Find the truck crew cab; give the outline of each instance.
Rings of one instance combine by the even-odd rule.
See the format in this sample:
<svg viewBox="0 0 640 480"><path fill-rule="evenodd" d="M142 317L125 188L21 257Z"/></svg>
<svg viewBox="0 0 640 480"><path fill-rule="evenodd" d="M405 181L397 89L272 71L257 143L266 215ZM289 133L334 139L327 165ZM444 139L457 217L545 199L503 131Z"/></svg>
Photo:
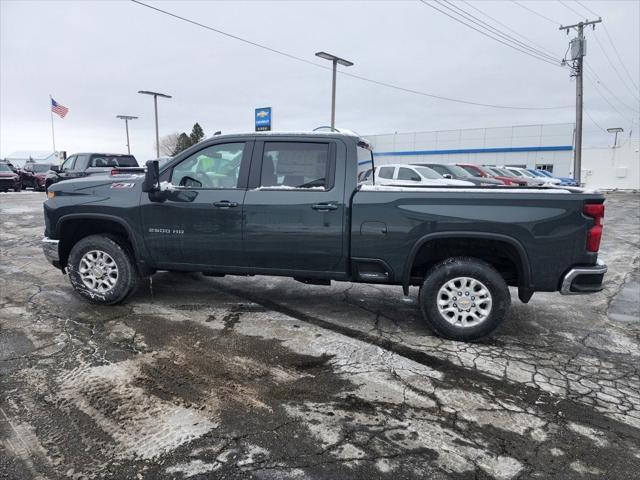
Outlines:
<svg viewBox="0 0 640 480"><path fill-rule="evenodd" d="M44 207L46 227L43 249L50 262L67 274L78 293L93 303L112 304L122 302L134 291L140 279L159 270L195 271L215 274L288 276L307 283L327 284L336 281L399 285L407 295L410 286L420 286L419 304L423 317L437 334L449 338L471 341L491 333L507 315L510 303L509 285L517 288L520 300L527 303L535 291L559 291L566 295L601 291L606 266L597 261L605 197L577 189L452 186L425 187L379 186L372 175L363 184L358 181L359 170L373 169L373 155L367 141L353 134L325 132L298 134L252 134L216 136L189 148L159 168L157 161L148 162L146 169L122 169L61 182L50 187Z"/></svg>

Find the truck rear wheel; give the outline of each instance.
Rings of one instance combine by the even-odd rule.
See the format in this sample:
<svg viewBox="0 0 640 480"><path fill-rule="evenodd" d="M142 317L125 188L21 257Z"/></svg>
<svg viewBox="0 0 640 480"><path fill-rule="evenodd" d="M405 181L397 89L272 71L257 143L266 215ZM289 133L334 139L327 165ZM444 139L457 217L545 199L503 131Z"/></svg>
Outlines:
<svg viewBox="0 0 640 480"><path fill-rule="evenodd" d="M476 340L488 335L501 324L510 306L510 294L506 282L497 270L489 264L479 259L466 257L452 257L434 266L427 274L420 291L419 302L423 316L435 333L445 338L462 341Z"/></svg>
<svg viewBox="0 0 640 480"><path fill-rule="evenodd" d="M69 277L72 285L77 292L92 303L110 305L120 303L137 288L139 278L131 254L123 241L116 236L106 235L93 235L83 238L74 245L69 255L67 266Z"/></svg>

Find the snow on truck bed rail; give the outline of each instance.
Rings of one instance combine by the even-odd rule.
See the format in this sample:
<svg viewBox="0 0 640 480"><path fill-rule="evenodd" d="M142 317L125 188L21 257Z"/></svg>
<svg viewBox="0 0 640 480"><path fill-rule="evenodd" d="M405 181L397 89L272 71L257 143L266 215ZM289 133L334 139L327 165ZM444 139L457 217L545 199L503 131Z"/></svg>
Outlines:
<svg viewBox="0 0 640 480"><path fill-rule="evenodd" d="M448 187L436 186L413 187L409 186L381 185L376 185L364 184L360 186L360 191L380 191L403 192L419 192L428 193L457 192L476 193L480 192L487 193L494 193L498 191L502 192L523 194L540 193L567 194L574 193L601 193L594 190L587 190L576 187L562 187L548 186L537 188L523 188L507 186L483 187L460 187L452 186Z"/></svg>

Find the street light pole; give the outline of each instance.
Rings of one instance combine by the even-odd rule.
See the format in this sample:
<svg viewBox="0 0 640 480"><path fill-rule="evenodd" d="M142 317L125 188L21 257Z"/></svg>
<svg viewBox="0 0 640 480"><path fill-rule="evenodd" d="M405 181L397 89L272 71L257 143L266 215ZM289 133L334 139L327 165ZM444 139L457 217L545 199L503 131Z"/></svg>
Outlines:
<svg viewBox="0 0 640 480"><path fill-rule="evenodd" d="M156 151L157 155L156 159L160 157L159 144L159 137L158 116L157 101L157 97L172 98L172 96L165 94L157 92L149 91L137 91L141 94L152 95L154 98L154 104L155 122L156 144Z"/></svg>
<svg viewBox="0 0 640 480"><path fill-rule="evenodd" d="M126 134L127 144L128 154L130 154L130 143L129 136L128 121L131 120L138 119L138 117L137 116L117 115L116 118L123 119L125 122Z"/></svg>
<svg viewBox="0 0 640 480"><path fill-rule="evenodd" d="M348 67L354 65L353 63L349 61L328 53L322 51L315 54L318 57L328 60L332 61L332 90L331 113L331 126L332 130L335 129L335 113L336 91L336 87L337 65L339 64Z"/></svg>

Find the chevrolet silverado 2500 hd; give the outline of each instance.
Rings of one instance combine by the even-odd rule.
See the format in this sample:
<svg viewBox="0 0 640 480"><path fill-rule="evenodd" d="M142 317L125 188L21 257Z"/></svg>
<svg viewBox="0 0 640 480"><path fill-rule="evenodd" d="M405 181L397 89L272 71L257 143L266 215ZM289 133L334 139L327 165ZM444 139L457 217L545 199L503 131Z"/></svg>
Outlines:
<svg viewBox="0 0 640 480"><path fill-rule="evenodd" d="M604 196L578 189L468 186L407 187L375 185L375 178L366 178L371 184L358 183L358 170L372 169L374 157L366 141L355 135L341 133L217 135L190 148L159 167L157 161L148 162L146 169L122 169L52 184L44 205L46 228L43 249L48 260L67 274L78 293L93 303L112 304L124 301L134 290L140 279L159 270L203 272L212 275L266 275L289 276L306 283L329 284L331 280L398 285L408 294L410 286L420 286L419 305L424 318L436 333L448 338L471 341L491 333L507 315L510 304L509 285L517 288L519 299L527 303L535 291L581 294L600 291L606 267L597 260L604 212Z"/></svg>

